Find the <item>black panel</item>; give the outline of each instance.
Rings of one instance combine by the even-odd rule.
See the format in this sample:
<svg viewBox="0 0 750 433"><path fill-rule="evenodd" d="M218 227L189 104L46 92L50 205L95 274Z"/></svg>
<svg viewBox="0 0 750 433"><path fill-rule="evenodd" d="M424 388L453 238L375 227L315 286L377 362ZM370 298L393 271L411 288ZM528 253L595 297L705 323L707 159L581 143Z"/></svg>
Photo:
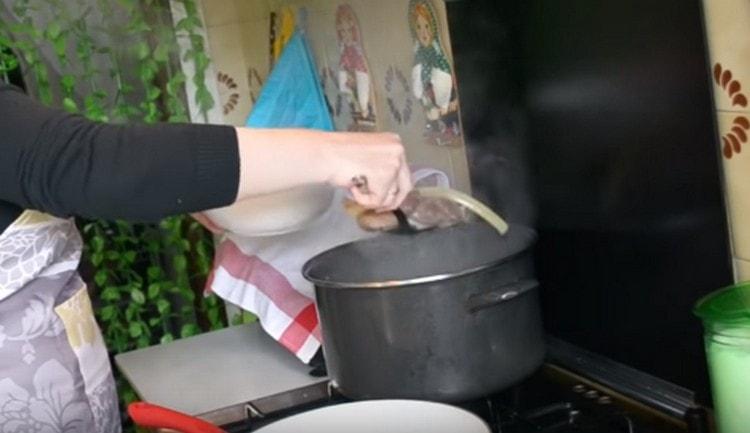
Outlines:
<svg viewBox="0 0 750 433"><path fill-rule="evenodd" d="M473 172L473 184L500 210L508 209L504 193L511 188L495 186L505 167L530 165L529 176L515 178L523 190L526 177L531 183L529 202L536 200L536 226L539 231L538 272L544 287L545 319L549 331L562 338L699 392L705 399L708 390L700 324L691 314L692 305L701 295L731 282L731 262L721 185L720 162L716 143L699 0L638 0L623 2L588 0L526 0L522 2L490 2L468 0L448 4L463 108L481 103L482 111L463 110L475 169L508 153L506 140L488 146L486 136L512 136L517 143L516 160ZM483 84L488 85L485 95L475 89ZM477 41L488 41L483 51ZM488 122L488 111L496 112Z"/></svg>

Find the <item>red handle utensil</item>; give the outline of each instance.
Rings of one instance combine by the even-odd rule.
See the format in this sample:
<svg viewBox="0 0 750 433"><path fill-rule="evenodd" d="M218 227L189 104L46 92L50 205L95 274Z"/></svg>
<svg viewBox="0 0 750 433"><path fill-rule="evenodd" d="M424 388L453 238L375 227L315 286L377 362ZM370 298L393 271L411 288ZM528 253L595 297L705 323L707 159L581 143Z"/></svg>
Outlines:
<svg viewBox="0 0 750 433"><path fill-rule="evenodd" d="M224 430L216 426L201 419L153 404L142 402L133 402L128 407L128 413L137 426L153 429L157 429L161 428L175 430L184 433L226 433Z"/></svg>

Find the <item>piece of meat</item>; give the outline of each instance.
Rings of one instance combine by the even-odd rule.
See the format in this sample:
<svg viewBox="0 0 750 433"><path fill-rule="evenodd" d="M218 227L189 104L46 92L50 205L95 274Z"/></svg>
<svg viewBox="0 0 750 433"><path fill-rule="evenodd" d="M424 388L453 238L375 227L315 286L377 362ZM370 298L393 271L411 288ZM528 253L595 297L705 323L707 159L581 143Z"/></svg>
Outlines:
<svg viewBox="0 0 750 433"><path fill-rule="evenodd" d="M410 226L417 230L424 230L434 228L444 228L470 221L473 215L469 210L459 204L449 200L438 198L422 197L416 189L405 199L400 208L407 218ZM388 231L397 229L399 225L397 217L391 212L379 213L363 208L352 201L346 199L345 204L346 211L357 220L358 224L365 230L372 231Z"/></svg>
<svg viewBox="0 0 750 433"><path fill-rule="evenodd" d="M430 198L419 195L418 191L413 191L401 205L401 209L407 217L411 226L418 230L423 230L436 227L443 228L470 221L472 216L471 212L459 204L449 200L440 198Z"/></svg>
<svg viewBox="0 0 750 433"><path fill-rule="evenodd" d="M358 224L365 230L372 231L389 231L397 229L399 225L396 215L392 212L377 213L372 211L368 211L360 215L357 219Z"/></svg>

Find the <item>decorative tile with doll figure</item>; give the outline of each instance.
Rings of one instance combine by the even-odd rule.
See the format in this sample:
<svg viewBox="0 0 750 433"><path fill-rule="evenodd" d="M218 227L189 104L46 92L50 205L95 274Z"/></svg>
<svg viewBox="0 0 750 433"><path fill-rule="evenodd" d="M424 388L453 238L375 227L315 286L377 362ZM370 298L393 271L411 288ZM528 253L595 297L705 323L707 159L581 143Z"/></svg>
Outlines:
<svg viewBox="0 0 750 433"><path fill-rule="evenodd" d="M410 0L408 15L411 33L414 43L414 64L411 75L413 95L421 102L427 121L425 134L434 144L441 145L461 144L461 133L455 75L441 38L441 31L434 6L430 0Z"/></svg>
<svg viewBox="0 0 750 433"><path fill-rule="evenodd" d="M372 79L362 43L362 35L358 19L352 7L348 4L342 4L337 7L335 18L335 25L340 54L339 58L337 80L339 95L348 106L352 121L348 131L365 131L370 132L376 130L376 116L374 90ZM341 98L337 100L337 105L342 104Z"/></svg>

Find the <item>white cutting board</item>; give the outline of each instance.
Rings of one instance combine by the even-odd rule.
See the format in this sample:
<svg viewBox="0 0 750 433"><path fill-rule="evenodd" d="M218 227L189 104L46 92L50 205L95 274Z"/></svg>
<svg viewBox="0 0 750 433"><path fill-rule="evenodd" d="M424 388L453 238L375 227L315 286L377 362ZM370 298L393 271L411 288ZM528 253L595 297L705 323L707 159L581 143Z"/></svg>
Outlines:
<svg viewBox="0 0 750 433"><path fill-rule="evenodd" d="M236 404L251 401L322 382L328 378L313 377L308 374L311 368L303 363L267 335L258 324L254 323L212 332L166 344L121 354L115 357L115 363L131 384L142 400L192 415L202 414Z"/></svg>

